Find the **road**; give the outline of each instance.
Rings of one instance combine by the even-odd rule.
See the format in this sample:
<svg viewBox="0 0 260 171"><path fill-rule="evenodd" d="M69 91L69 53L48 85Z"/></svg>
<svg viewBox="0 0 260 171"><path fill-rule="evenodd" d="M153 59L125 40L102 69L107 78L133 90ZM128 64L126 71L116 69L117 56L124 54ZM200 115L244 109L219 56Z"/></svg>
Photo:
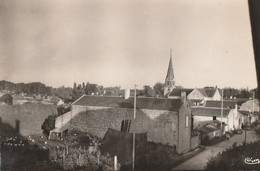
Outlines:
<svg viewBox="0 0 260 171"><path fill-rule="evenodd" d="M226 140L215 145L207 147L206 148L204 151L191 158L172 169L173 170L203 170L209 158L210 158L217 155L218 153L223 151L231 146L232 146L233 143L237 142L237 145L241 145L243 142L245 138L245 132L242 132L244 133L240 135L236 134L228 140ZM258 138L254 131L247 131L247 143L255 141L259 140L258 139Z"/></svg>

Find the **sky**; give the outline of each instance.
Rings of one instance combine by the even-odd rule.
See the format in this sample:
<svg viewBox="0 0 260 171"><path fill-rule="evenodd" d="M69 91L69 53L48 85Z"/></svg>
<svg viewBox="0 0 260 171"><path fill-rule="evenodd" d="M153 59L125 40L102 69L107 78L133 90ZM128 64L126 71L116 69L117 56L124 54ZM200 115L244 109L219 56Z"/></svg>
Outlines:
<svg viewBox="0 0 260 171"><path fill-rule="evenodd" d="M241 0L131 0L28 0L0 0L0 80L6 80L14 82L41 82L52 87L68 86L72 87L74 82L80 83L85 82L94 83L105 86L120 86L124 88L133 88L136 83L140 89L144 84L152 86L157 82L164 82L170 57L170 48L173 52L172 58L176 85L180 85L186 88L210 86L242 88L255 88L257 85L249 15L247 0Z"/></svg>

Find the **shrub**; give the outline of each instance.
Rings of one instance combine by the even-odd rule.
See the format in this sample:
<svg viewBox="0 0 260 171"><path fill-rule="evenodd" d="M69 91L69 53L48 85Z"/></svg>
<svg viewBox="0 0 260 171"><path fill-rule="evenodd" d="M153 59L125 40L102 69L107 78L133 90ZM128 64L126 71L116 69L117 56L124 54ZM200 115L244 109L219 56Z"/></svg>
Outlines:
<svg viewBox="0 0 260 171"><path fill-rule="evenodd" d="M207 170L260 170L260 165L258 164L253 165L247 164L243 161L248 157L249 157L253 159L258 159L260 155L260 151L257 149L260 149L260 141L252 143L246 145L246 144L240 146L236 146L236 144L233 144L233 146L214 157L209 160L205 168Z"/></svg>

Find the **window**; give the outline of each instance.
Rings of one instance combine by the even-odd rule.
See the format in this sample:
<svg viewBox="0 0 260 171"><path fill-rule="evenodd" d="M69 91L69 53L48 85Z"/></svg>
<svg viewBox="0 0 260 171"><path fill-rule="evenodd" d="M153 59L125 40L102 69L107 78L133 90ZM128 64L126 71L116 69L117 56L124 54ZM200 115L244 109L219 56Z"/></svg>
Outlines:
<svg viewBox="0 0 260 171"><path fill-rule="evenodd" d="M124 132L129 132L131 123L131 120L122 120L121 125L121 131Z"/></svg>
<svg viewBox="0 0 260 171"><path fill-rule="evenodd" d="M185 127L188 127L189 119L189 118L186 114L185 116Z"/></svg>
<svg viewBox="0 0 260 171"><path fill-rule="evenodd" d="M213 116L213 120L216 120L216 116Z"/></svg>

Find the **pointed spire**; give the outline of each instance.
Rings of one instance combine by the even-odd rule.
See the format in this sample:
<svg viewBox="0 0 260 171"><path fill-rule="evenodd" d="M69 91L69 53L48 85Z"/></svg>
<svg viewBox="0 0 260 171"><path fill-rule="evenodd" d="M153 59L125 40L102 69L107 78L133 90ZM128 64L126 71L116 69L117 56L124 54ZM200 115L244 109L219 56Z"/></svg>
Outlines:
<svg viewBox="0 0 260 171"><path fill-rule="evenodd" d="M171 48L170 59L170 60L167 73L166 80L167 81L172 81L174 79L174 75L172 61L172 50Z"/></svg>
<svg viewBox="0 0 260 171"><path fill-rule="evenodd" d="M165 80L164 95L166 95L170 93L175 86L174 75L173 69L172 58L172 48L170 51L170 59L168 68L167 75Z"/></svg>

